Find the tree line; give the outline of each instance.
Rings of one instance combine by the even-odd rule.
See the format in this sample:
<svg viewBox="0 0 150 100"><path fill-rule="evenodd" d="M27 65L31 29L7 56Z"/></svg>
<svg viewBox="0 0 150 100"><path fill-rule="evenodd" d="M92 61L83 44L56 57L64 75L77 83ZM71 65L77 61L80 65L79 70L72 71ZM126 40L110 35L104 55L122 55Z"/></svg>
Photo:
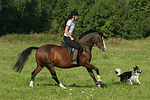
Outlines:
<svg viewBox="0 0 150 100"><path fill-rule="evenodd" d="M64 30L65 24L66 19L72 10L76 9L79 13L80 15L76 23L75 35L78 36L84 32L90 30L97 30L101 29L101 30L106 38L111 36L112 37L120 37L126 39L130 39L145 38L149 36L150 36L150 0L0 0L0 32L0 36L2 35L16 33L20 34L23 33L28 34L31 32L50 34L63 34Z"/></svg>

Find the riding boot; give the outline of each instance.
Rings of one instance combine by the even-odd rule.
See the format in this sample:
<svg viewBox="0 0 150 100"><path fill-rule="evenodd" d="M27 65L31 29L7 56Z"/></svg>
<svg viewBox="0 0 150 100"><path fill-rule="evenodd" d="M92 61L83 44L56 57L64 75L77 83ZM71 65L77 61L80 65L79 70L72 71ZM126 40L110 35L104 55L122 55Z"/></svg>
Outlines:
<svg viewBox="0 0 150 100"><path fill-rule="evenodd" d="M75 49L74 51L72 60L71 64L73 65L77 65L77 62L78 50Z"/></svg>

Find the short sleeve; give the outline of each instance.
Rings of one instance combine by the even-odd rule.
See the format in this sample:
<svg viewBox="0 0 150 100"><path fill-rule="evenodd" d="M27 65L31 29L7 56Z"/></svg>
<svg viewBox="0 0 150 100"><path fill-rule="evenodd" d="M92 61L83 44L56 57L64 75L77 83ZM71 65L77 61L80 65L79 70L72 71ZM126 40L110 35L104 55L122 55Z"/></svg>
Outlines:
<svg viewBox="0 0 150 100"><path fill-rule="evenodd" d="M72 21L73 20L68 20L66 24L66 26L69 26L70 28Z"/></svg>

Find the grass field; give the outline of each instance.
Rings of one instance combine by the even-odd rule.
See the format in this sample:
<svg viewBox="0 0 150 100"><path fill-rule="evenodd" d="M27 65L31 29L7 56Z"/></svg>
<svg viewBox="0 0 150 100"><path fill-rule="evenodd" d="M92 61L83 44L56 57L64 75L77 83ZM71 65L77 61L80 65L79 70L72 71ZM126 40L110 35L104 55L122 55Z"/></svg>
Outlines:
<svg viewBox="0 0 150 100"><path fill-rule="evenodd" d="M142 40L127 40L111 38L105 41L106 43L107 49L105 52L101 52L97 47L93 47L92 52L92 59L91 63L95 66L99 68L102 82L104 89L97 88L92 79L88 73L85 68L82 67L69 69L62 69L56 68L57 75L62 84L64 84L68 89L64 89L60 88L52 78L48 70L45 68L35 77L34 88L30 88L28 85L31 77L31 73L36 67L34 56L35 52L33 49L32 55L30 55L28 60L21 73L17 73L13 71L11 67L16 60L17 59L17 55L27 48L31 46L40 46L46 43L51 43L60 45L60 38L58 42L57 42L50 39L51 37L56 38L55 36L35 35L28 36L24 35L19 36L17 35L9 35L0 37L0 100L41 100L149 100L150 96L150 79L150 38ZM121 68L122 72L132 70L135 65L139 66L142 71L139 78L141 85L136 84L130 85L125 85L124 83L120 83L119 79L114 72L115 68Z"/></svg>

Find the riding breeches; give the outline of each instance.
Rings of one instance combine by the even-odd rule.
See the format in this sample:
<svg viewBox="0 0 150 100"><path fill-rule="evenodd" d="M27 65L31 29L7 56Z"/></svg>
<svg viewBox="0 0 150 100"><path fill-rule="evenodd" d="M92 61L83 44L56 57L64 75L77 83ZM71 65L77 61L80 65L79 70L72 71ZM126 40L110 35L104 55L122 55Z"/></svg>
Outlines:
<svg viewBox="0 0 150 100"><path fill-rule="evenodd" d="M64 35L64 40L66 44L78 50L79 50L79 46L77 45L75 41L71 40L69 37L65 37Z"/></svg>

